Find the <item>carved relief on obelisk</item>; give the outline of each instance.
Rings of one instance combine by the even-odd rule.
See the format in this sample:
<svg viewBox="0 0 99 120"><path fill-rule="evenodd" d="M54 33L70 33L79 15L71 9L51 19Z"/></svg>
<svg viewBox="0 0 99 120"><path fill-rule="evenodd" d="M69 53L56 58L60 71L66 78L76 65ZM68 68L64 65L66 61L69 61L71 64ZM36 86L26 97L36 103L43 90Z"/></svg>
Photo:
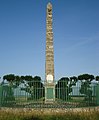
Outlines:
<svg viewBox="0 0 99 120"><path fill-rule="evenodd" d="M46 64L45 62L46 66L45 64L45 69L46 77L45 75L46 79L45 77L46 81L47 82L55 82L53 81L54 79L54 55L53 42L53 38L52 23L52 4L50 3L48 3L47 8L46 23Z"/></svg>

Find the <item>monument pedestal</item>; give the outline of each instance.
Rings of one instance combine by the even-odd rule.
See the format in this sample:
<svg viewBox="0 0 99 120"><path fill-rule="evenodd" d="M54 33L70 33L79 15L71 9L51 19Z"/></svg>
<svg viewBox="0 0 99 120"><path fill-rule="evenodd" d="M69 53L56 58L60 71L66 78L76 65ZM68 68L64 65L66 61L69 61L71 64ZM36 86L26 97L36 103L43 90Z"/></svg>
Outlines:
<svg viewBox="0 0 99 120"><path fill-rule="evenodd" d="M55 101L55 84L53 83L45 83L45 103L54 103Z"/></svg>

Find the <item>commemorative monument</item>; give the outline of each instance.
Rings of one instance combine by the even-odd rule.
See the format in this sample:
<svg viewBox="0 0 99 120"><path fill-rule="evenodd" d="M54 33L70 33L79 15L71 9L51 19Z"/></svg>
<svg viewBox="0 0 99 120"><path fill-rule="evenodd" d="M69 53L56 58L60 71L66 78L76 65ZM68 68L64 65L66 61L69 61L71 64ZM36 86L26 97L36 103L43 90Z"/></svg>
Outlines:
<svg viewBox="0 0 99 120"><path fill-rule="evenodd" d="M47 12L46 17L46 54L45 69L45 103L53 103L55 100L55 87L54 78L55 80L54 71L54 54L53 41L53 37L52 22L52 4L50 3L47 4L47 9L46 14Z"/></svg>

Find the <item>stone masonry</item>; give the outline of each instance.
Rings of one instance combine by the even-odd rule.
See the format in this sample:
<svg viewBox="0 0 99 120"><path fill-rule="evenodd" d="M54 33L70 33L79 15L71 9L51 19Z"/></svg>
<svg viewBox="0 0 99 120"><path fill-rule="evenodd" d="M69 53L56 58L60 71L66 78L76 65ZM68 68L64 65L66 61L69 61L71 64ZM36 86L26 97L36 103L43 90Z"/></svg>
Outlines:
<svg viewBox="0 0 99 120"><path fill-rule="evenodd" d="M45 79L47 80L47 76L49 75L53 77L53 81L54 79L54 53L53 42L53 38L52 23L52 4L50 3L48 3L47 8L46 23L46 60L45 67L45 71L46 77L45 75L46 78Z"/></svg>

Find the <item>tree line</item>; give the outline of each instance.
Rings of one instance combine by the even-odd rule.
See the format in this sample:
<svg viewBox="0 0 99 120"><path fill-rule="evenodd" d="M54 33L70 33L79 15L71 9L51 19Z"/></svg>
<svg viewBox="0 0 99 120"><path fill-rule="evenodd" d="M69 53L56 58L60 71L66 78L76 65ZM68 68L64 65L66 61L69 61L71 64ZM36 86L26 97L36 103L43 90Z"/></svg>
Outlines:
<svg viewBox="0 0 99 120"><path fill-rule="evenodd" d="M19 82L19 83L23 81L23 80L28 81L33 81L33 80L37 81L41 81L42 80L40 76L34 76L34 77L30 75L22 76L20 76L12 74L6 74L8 75L4 75L3 78L3 83L6 79L8 82L14 83L12 82ZM92 81L94 79L97 81L99 81L99 76L95 76L90 74L82 74L77 77L76 76L70 77L63 77L58 80L61 80L66 79L68 81L75 80L73 81L83 80L87 80Z"/></svg>
<svg viewBox="0 0 99 120"><path fill-rule="evenodd" d="M95 79L97 81L99 81L99 76L95 76L90 74L82 74L78 76L67 77L63 77L59 79L55 85L55 97L58 99L66 100L70 99L70 93L71 93L73 89L73 88L71 87L76 86L77 81L80 80L81 82L81 87L79 92L82 94L86 95L85 99L87 99L85 100L91 99L92 93L91 87L90 84L91 86L91 81ZM12 74L7 74L9 75L4 75L3 78L2 85L5 84L5 80L7 81L9 85L15 88L16 88L23 83L25 87L20 90L23 90L31 94L31 98L29 99L39 99L45 96L45 90L44 83L42 83L42 80L40 76L33 76L35 77L28 75L24 76L20 76Z"/></svg>

